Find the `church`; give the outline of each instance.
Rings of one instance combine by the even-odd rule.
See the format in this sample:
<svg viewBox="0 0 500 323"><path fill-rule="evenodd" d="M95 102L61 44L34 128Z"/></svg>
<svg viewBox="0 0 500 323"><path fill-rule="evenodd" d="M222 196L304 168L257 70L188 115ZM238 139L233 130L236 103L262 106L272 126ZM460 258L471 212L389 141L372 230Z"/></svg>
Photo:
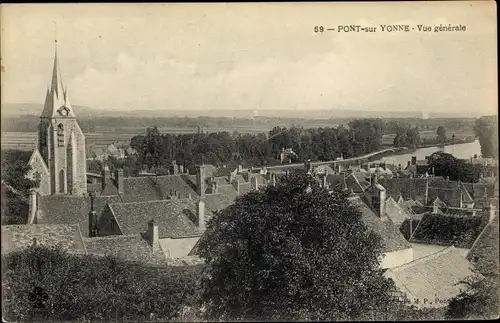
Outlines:
<svg viewBox="0 0 500 323"><path fill-rule="evenodd" d="M51 83L47 89L45 102L38 126L38 140L29 162L31 169L28 176L39 181L38 193L43 196L62 194L69 194L77 196L84 196L87 192L86 167L86 156L85 137L78 123L69 99L68 91L63 84L58 62L56 40L56 44Z"/></svg>

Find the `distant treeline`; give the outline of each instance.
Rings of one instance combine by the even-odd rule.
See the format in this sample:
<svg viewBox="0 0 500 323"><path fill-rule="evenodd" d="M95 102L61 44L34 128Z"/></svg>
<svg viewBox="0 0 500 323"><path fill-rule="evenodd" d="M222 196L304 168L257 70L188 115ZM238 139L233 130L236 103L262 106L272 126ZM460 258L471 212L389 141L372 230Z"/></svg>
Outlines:
<svg viewBox="0 0 500 323"><path fill-rule="evenodd" d="M97 117L79 116L78 121L84 133L94 132L98 129L135 128L140 128L144 129L155 125L160 128L222 128L234 129L239 127L258 128L266 128L270 129L275 126L286 127L294 126L305 127L331 127L341 125L346 125L355 119L344 118L332 119L310 119L286 118L256 117L252 119L248 118L206 117L202 116L197 118L181 117ZM383 134L394 134L399 132L403 129L418 127L419 130L435 130L438 126L442 125L449 130L465 132L472 132L476 118L464 119L459 118L439 119L399 118L392 119L383 119ZM2 131L7 132L36 132L39 118L33 115L19 117L2 117Z"/></svg>
<svg viewBox="0 0 500 323"><path fill-rule="evenodd" d="M295 154L285 154L286 162L295 162L307 160L334 160L339 157L347 158L367 154L381 149L384 122L379 119L364 119L351 121L347 126L311 128L297 127L275 127L267 133L249 134L230 133L228 132L181 134L163 134L155 127L147 129L146 135L137 135L132 138L130 146L138 151L136 156L130 156L122 161L114 161L114 167L123 167L131 170L131 174L140 169L152 169L161 171L169 168L173 160L193 171L196 165L203 163L219 165L235 162L245 165L260 166L280 163L280 155L283 149L292 149Z"/></svg>

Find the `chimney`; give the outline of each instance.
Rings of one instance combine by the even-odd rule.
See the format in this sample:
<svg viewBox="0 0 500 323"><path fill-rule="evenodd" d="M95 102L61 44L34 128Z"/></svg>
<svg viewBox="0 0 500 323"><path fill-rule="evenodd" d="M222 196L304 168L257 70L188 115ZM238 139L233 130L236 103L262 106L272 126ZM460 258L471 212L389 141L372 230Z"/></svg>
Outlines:
<svg viewBox="0 0 500 323"><path fill-rule="evenodd" d="M276 176L276 174L275 173L271 173L271 184L274 186L276 186L277 181Z"/></svg>
<svg viewBox="0 0 500 323"><path fill-rule="evenodd" d="M107 180L110 178L110 171L108 165L105 165L101 175L102 175L102 180L101 182L102 190L104 190L106 185Z"/></svg>
<svg viewBox="0 0 500 323"><path fill-rule="evenodd" d="M252 176L251 181L251 189L254 190L258 190L259 187L258 178L257 176Z"/></svg>
<svg viewBox="0 0 500 323"><path fill-rule="evenodd" d="M90 192L90 211L88 215L89 217L88 221L89 227L89 237L96 237L97 235L97 213L94 209L94 194Z"/></svg>
<svg viewBox="0 0 500 323"><path fill-rule="evenodd" d="M238 173L242 173L243 172L243 168L241 164L239 164L238 167Z"/></svg>
<svg viewBox="0 0 500 323"><path fill-rule="evenodd" d="M179 172L180 174L184 174L184 166L182 165L177 166L179 167Z"/></svg>
<svg viewBox="0 0 500 323"><path fill-rule="evenodd" d="M234 188L237 192L239 195L240 191L240 184L239 180L235 179L236 180L233 180L232 184Z"/></svg>
<svg viewBox="0 0 500 323"><path fill-rule="evenodd" d="M36 215L38 208L38 204L37 193L35 189L31 189L29 193L29 213L28 224L34 224L36 220Z"/></svg>
<svg viewBox="0 0 500 323"><path fill-rule="evenodd" d="M179 171L178 164L177 166L176 160L172 160L172 174L177 175L178 175Z"/></svg>
<svg viewBox="0 0 500 323"><path fill-rule="evenodd" d="M192 197L191 193L187 193L187 194L186 198L190 200L192 199Z"/></svg>
<svg viewBox="0 0 500 323"><path fill-rule="evenodd" d="M228 182L231 183L233 182L234 178L234 176L232 172L230 172L228 176Z"/></svg>
<svg viewBox="0 0 500 323"><path fill-rule="evenodd" d="M380 217L385 215L386 203L386 192L385 188L381 187L377 187L377 191L376 196L373 196L372 201L373 206L377 209L378 212ZM376 181L376 176L375 179Z"/></svg>
<svg viewBox="0 0 500 323"><path fill-rule="evenodd" d="M437 203L435 201L433 204L433 208L432 212L433 214L437 214L439 211L439 207Z"/></svg>
<svg viewBox="0 0 500 323"><path fill-rule="evenodd" d="M267 174L267 168L264 166L263 166L260 172L260 174L265 175Z"/></svg>
<svg viewBox="0 0 500 323"><path fill-rule="evenodd" d="M322 187L326 189L328 184L327 181L328 172L327 174L326 170L322 177Z"/></svg>
<svg viewBox="0 0 500 323"><path fill-rule="evenodd" d="M305 168L308 173L311 174L312 172L312 165L310 159L306 160L304 164L305 164Z"/></svg>
<svg viewBox="0 0 500 323"><path fill-rule="evenodd" d="M199 196L203 198L205 195L205 189L206 191L205 184L205 168L203 165L199 167L197 175L197 192Z"/></svg>
<svg viewBox="0 0 500 323"><path fill-rule="evenodd" d="M197 210L198 226L200 230L204 230L205 228L205 213L204 215L205 208L205 204L203 200L200 200L197 204Z"/></svg>
<svg viewBox="0 0 500 323"><path fill-rule="evenodd" d="M157 225L153 219L148 222L147 235L147 239L152 247L154 253L157 249L158 251L159 243L159 236L158 223Z"/></svg>
<svg viewBox="0 0 500 323"><path fill-rule="evenodd" d="M417 157L416 156L412 156L411 160L411 164L414 165L416 165Z"/></svg>
<svg viewBox="0 0 500 323"><path fill-rule="evenodd" d="M119 194L124 194L124 172L122 168L115 170L115 181L118 191Z"/></svg>
<svg viewBox="0 0 500 323"><path fill-rule="evenodd" d="M180 193L177 189L175 192L175 194L177 199L180 199L181 194Z"/></svg>
<svg viewBox="0 0 500 323"><path fill-rule="evenodd" d="M489 223L491 223L492 222L494 218L496 213L496 209L494 203L490 201L489 206Z"/></svg>

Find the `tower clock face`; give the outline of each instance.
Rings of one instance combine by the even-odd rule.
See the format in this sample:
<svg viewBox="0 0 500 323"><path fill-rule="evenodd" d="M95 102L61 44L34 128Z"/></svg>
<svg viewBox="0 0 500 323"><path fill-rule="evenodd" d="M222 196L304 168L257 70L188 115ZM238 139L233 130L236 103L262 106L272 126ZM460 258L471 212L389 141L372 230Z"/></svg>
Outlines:
<svg viewBox="0 0 500 323"><path fill-rule="evenodd" d="M67 107L64 106L62 107L57 111L63 116L68 116L69 112L69 109Z"/></svg>

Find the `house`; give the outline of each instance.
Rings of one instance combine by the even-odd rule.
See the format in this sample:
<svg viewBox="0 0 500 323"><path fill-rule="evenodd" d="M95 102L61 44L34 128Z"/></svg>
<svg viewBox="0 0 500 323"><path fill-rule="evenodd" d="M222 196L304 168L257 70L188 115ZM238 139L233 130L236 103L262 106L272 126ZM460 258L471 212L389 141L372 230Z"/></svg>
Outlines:
<svg viewBox="0 0 500 323"><path fill-rule="evenodd" d="M473 271L474 267L460 253L455 247L452 246L420 258L405 264L388 269L384 274L385 277L392 279L396 286L397 290L403 294L409 304L417 306L419 308L435 308L446 307L451 299L457 296L465 287L461 282L465 279L474 275Z"/></svg>
<svg viewBox="0 0 500 323"><path fill-rule="evenodd" d="M280 162L283 164L289 164L291 163L293 159L297 157L296 153L291 149L293 148L289 148L285 149L283 146L282 150L279 155Z"/></svg>

